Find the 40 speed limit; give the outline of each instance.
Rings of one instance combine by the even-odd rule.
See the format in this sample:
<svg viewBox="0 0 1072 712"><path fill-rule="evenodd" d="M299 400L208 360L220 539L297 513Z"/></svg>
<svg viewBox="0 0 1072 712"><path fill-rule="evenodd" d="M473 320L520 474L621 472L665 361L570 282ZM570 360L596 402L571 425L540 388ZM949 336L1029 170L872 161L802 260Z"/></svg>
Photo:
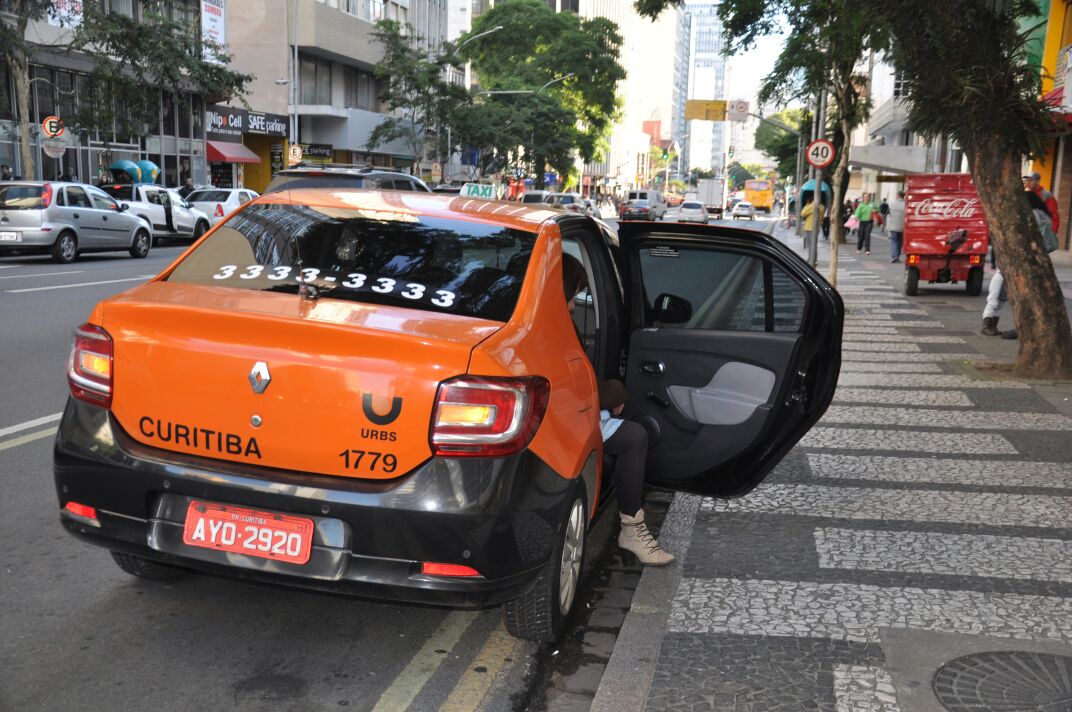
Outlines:
<svg viewBox="0 0 1072 712"><path fill-rule="evenodd" d="M830 141L823 139L819 139L809 143L805 152L806 158L809 164L817 168L824 168L828 166L833 162L835 155L835 150L833 145Z"/></svg>

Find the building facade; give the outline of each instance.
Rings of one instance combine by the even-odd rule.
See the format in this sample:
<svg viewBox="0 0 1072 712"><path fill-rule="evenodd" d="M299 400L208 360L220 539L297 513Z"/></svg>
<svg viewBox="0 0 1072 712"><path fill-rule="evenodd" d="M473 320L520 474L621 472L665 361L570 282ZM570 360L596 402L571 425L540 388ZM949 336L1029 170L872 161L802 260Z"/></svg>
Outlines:
<svg viewBox="0 0 1072 712"><path fill-rule="evenodd" d="M723 26L718 16L719 0L687 0L684 9L690 19L691 33L691 67L688 98L702 100L725 99L726 77L726 58L723 53L725 42ZM689 163L691 167L714 171L716 175L723 175L725 170L726 134L727 122L692 121L689 131L690 138Z"/></svg>

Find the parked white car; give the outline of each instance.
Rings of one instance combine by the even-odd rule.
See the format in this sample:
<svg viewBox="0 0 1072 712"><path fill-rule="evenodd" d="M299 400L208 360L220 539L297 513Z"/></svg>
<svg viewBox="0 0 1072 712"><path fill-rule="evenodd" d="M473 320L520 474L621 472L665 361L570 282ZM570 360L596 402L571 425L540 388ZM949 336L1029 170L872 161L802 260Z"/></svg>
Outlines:
<svg viewBox="0 0 1072 712"><path fill-rule="evenodd" d="M740 201L733 206L731 215L734 220L741 218L747 218L754 221L755 219L755 211L754 207L750 202L744 201Z"/></svg>
<svg viewBox="0 0 1072 712"><path fill-rule="evenodd" d="M208 215L210 222L213 226L237 208L260 195L250 189L205 188L194 191L187 196L186 201L193 207Z"/></svg>
<svg viewBox="0 0 1072 712"><path fill-rule="evenodd" d="M192 207L180 195L176 189L167 188L154 184L120 183L100 186L103 190L119 202L127 204L131 214L141 217L151 224L156 239L164 238L197 239L209 229L210 223L208 216L202 211Z"/></svg>
<svg viewBox="0 0 1072 712"><path fill-rule="evenodd" d="M687 222L708 223L708 214L703 204L695 201L684 201L679 208L678 222Z"/></svg>

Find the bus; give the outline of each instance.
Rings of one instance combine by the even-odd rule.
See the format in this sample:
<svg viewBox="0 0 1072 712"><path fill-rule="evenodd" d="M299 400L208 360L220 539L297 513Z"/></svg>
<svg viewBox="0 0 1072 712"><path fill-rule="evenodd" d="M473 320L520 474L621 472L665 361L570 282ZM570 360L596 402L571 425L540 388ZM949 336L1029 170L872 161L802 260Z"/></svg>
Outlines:
<svg viewBox="0 0 1072 712"><path fill-rule="evenodd" d="M761 210L769 214L773 211L773 182L769 180L746 180L744 185L745 193L745 200L751 203L756 211Z"/></svg>

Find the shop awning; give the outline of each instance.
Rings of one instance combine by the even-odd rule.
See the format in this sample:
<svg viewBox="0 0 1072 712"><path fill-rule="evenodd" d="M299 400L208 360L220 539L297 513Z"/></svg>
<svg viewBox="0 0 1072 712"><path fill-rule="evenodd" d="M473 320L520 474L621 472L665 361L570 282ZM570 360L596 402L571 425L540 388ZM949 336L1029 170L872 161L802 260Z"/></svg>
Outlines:
<svg viewBox="0 0 1072 712"><path fill-rule="evenodd" d="M207 145L207 158L209 162L238 163L261 163L260 157L242 144L208 140Z"/></svg>

